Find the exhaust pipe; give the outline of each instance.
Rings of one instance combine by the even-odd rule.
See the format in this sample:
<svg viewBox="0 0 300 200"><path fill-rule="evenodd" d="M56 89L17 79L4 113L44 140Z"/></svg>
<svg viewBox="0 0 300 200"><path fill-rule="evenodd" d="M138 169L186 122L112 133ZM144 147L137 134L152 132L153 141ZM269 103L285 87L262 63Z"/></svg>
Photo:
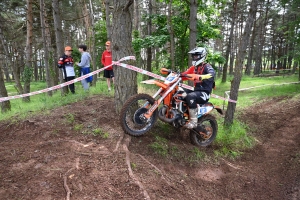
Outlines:
<svg viewBox="0 0 300 200"><path fill-rule="evenodd" d="M167 107L165 106L163 106L159 111L158 115L159 119L167 123L171 123L177 119L178 119L179 115L178 117L177 114L172 108L170 111L173 117L174 118L166 118Z"/></svg>

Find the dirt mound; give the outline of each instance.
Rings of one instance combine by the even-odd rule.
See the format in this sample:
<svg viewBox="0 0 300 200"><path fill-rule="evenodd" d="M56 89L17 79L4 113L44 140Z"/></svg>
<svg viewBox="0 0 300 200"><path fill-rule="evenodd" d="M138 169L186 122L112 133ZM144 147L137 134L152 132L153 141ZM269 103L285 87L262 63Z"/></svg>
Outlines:
<svg viewBox="0 0 300 200"><path fill-rule="evenodd" d="M0 123L0 199L26 199L35 200L70 199L74 200L91 199L289 199L293 200L300 199L300 109L300 101L295 101L280 99L265 102L243 112L241 119L251 126L252 134L257 138L258 144L256 148L249 150L239 159L234 161L223 159L216 160L203 158L201 162L195 162L192 155L194 148L186 136L171 128L166 130L157 125L150 133L138 138L132 138L124 134L119 125L118 118L114 110L113 100L99 96L94 96L86 100L52 110L25 120L14 120ZM149 145L156 141L157 134L167 140L170 147L168 150L173 156L162 156L155 153ZM207 156L213 156L214 145L208 148L200 149Z"/></svg>

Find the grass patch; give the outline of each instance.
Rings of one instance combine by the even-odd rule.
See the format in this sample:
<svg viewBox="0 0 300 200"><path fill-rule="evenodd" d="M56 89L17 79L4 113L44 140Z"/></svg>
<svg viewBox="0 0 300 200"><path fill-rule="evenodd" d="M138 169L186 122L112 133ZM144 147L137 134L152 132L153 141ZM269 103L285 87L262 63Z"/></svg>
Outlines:
<svg viewBox="0 0 300 200"><path fill-rule="evenodd" d="M259 77L243 76L240 85L239 89L240 89L238 96L237 104L237 108L243 109L254 103L262 100L266 98L276 97L281 96L285 96L292 97L300 93L300 84L289 84L291 83L298 82L298 74L288 76L282 77L283 76L270 77ZM216 88L218 88L212 92L219 96L228 98L225 94L226 91L230 91L231 84L230 80L232 80L234 76L229 76L226 83L221 83L221 79L216 80ZM228 102L220 99L215 98L211 98L210 101L216 105L224 105L225 110ZM248 90L241 90L247 88L252 88Z"/></svg>
<svg viewBox="0 0 300 200"><path fill-rule="evenodd" d="M168 150L169 148L167 139L163 138L159 136L155 136L155 142L154 142L149 145L155 153L161 156L166 157L168 154Z"/></svg>
<svg viewBox="0 0 300 200"><path fill-rule="evenodd" d="M83 125L81 124L75 124L74 126L74 130L77 131L79 131L83 129Z"/></svg>
<svg viewBox="0 0 300 200"><path fill-rule="evenodd" d="M97 129L92 130L92 135L96 136L100 136L104 139L107 139L109 137L109 133L105 132L101 129L99 128L95 128Z"/></svg>
<svg viewBox="0 0 300 200"><path fill-rule="evenodd" d="M69 94L65 96L61 96L60 90L54 91L52 96L48 96L47 93L38 94L30 97L30 102L23 102L21 98L17 99L10 100L11 108L11 112L2 113L0 116L0 121L10 119L16 116L20 119L24 119L34 114L43 112L43 114L48 114L43 111L54 109L54 108L70 104L71 103L77 102L94 95L99 94L112 97L114 95L113 91L109 92L107 90L107 85L105 80L100 78L95 86L90 87L89 92L85 92L82 87L80 82L75 83L75 88L76 94ZM40 82L31 82L31 91L37 91L46 88L46 83ZM14 83L7 83L6 86L9 96L17 95L17 92L13 86Z"/></svg>
<svg viewBox="0 0 300 200"><path fill-rule="evenodd" d="M219 149L215 150L214 153L217 157L222 156L233 158L235 158L241 155L242 155L242 151L248 148L252 148L255 144L255 139L247 133L249 129L246 125L236 120L233 122L232 126L228 127L222 126L223 123L221 119L219 121L218 119L219 129L218 134L216 139L214 142L218 147L219 145Z"/></svg>
<svg viewBox="0 0 300 200"><path fill-rule="evenodd" d="M73 114L69 113L65 116L65 117L68 123L72 124L75 120L75 118Z"/></svg>
<svg viewBox="0 0 300 200"><path fill-rule="evenodd" d="M196 163L202 160L206 157L206 154L200 150L196 147L194 147L190 152L190 156L187 158L190 163Z"/></svg>

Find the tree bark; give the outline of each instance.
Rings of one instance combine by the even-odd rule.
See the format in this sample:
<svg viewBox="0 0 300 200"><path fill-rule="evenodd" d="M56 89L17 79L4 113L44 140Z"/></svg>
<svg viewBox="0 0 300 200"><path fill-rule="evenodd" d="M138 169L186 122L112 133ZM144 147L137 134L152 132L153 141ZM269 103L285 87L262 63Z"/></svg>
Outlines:
<svg viewBox="0 0 300 200"><path fill-rule="evenodd" d="M141 0L134 0L134 27L133 25L135 31L136 30L140 30L140 21L141 21L140 17L139 2Z"/></svg>
<svg viewBox="0 0 300 200"><path fill-rule="evenodd" d="M94 28L93 28L95 23L94 20L94 16L93 5L91 0L89 0L90 10L90 15L91 23L92 27L90 27L91 35L89 46L90 52L92 59L91 61L93 69L91 70L95 71L97 70L96 61L96 48L94 44L95 44L95 33ZM94 75L93 76L92 86L96 86L97 80L97 74L96 74Z"/></svg>
<svg viewBox="0 0 300 200"><path fill-rule="evenodd" d="M190 32L189 35L189 49L191 50L197 46L197 15L198 1L196 0L190 0L190 8L189 25ZM192 64L192 59L190 55L188 58L188 66L191 66Z"/></svg>
<svg viewBox="0 0 300 200"><path fill-rule="evenodd" d="M253 51L254 47L254 43L256 36L256 20L254 20L254 22L251 38L249 47L250 47L248 51L248 56L246 66L245 73L246 75L250 75L251 73L252 65Z"/></svg>
<svg viewBox="0 0 300 200"><path fill-rule="evenodd" d="M112 48L113 60L116 61L126 56L134 55L132 45L132 23L133 5L132 7L133 0L113 0L114 10L113 9L112 32ZM124 67L114 66L115 82L115 107L117 114L121 110L122 106L129 97L137 93L137 73L131 70L123 68ZM128 61L129 64L133 65L136 63L133 61Z"/></svg>
<svg viewBox="0 0 300 200"><path fill-rule="evenodd" d="M24 74L24 93L29 93L30 91L30 85L32 74L33 69L32 68L32 47L33 29L33 14L32 5L33 1L31 0L27 0L27 28L26 47L26 58ZM26 102L30 101L30 97L28 96L21 99L25 102Z"/></svg>
<svg viewBox="0 0 300 200"><path fill-rule="evenodd" d="M110 6L109 2L112 2L109 0L105 0L105 8L106 20L107 34L107 38L108 40L112 40L112 34L111 30L112 31L111 19L110 12L111 14L110 10Z"/></svg>
<svg viewBox="0 0 300 200"><path fill-rule="evenodd" d="M151 17L152 13L152 0L149 0L148 3L149 13L148 13L150 17L149 16L147 27L147 35L150 36L152 35L152 21ZM147 71L151 72L152 70L152 48L150 47L148 47L146 51L147 57ZM147 76L146 78L148 78Z"/></svg>
<svg viewBox="0 0 300 200"><path fill-rule="evenodd" d="M232 50L232 42L234 26L235 26L236 14L238 0L234 0L233 5L233 7L231 15L232 16L231 19L232 19L231 24L230 34L229 36L228 43L225 55L225 59L226 59L225 63L223 67L222 74L222 81L220 82L224 83L226 82L227 76L228 62L230 53Z"/></svg>
<svg viewBox="0 0 300 200"><path fill-rule="evenodd" d="M57 65L58 58L63 55L64 51L64 46L63 35L62 24L61 15L59 7L59 0L52 0L53 14L54 27L56 47L56 60L54 61ZM60 69L59 71L57 67L56 68L57 73L58 72L60 84L64 82L62 72ZM62 88L61 89L61 95L63 96L67 94L68 92L68 87L64 87Z"/></svg>
<svg viewBox="0 0 300 200"><path fill-rule="evenodd" d="M4 76L1 65L0 66L0 98L3 97L7 97L8 95L5 85L4 78ZM1 109L1 113L3 113L7 112L11 110L11 106L10 101L5 101L0 103Z"/></svg>
<svg viewBox="0 0 300 200"><path fill-rule="evenodd" d="M52 80L50 74L49 57L49 44L50 36L47 30L48 27L47 26L45 14L46 14L45 9L45 5L44 0L40 0L40 16L42 33L43 41L44 53L45 51L44 63L46 71L46 80L47 86L48 88L52 86ZM49 96L52 96L52 91L49 91L47 92Z"/></svg>
<svg viewBox="0 0 300 200"><path fill-rule="evenodd" d="M258 0L252 0L251 5L249 12L248 18L245 25L244 32L240 41L237 57L235 64L235 68L234 77L233 81L231 85L230 95L230 99L235 100L237 100L238 96L238 92L240 83L242 77L243 63L246 53L246 51L249 41L251 30L253 23L254 19L255 19L258 2ZM229 101L225 116L224 125L231 125L233 122L234 115L236 106L236 103L230 102Z"/></svg>
<svg viewBox="0 0 300 200"><path fill-rule="evenodd" d="M175 46L174 33L174 29L172 19L172 0L169 1L168 10L168 17L167 15L168 21L168 30L170 37L170 53L171 69L174 70L175 68Z"/></svg>
<svg viewBox="0 0 300 200"><path fill-rule="evenodd" d="M256 57L255 66L254 75L258 75L262 70L262 54L264 46L265 40L265 35L268 18L269 6L269 0L266 3L266 8L264 9L262 4L262 10L264 10L265 15L262 19L261 24L261 28L258 39L257 46ZM262 12L261 14L263 14Z"/></svg>

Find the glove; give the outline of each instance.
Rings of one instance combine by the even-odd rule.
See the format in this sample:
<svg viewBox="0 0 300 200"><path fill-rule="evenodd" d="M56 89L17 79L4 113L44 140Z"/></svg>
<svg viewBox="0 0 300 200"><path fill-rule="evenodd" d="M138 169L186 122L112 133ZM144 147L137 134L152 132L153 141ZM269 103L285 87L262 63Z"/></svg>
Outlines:
<svg viewBox="0 0 300 200"><path fill-rule="evenodd" d="M213 76L210 74L201 75L195 74L187 74L187 78L190 80L194 81L195 80L202 80L211 78Z"/></svg>
<svg viewBox="0 0 300 200"><path fill-rule="evenodd" d="M200 77L202 75L192 74L186 74L187 79L192 81L197 80L201 80Z"/></svg>
<svg viewBox="0 0 300 200"><path fill-rule="evenodd" d="M213 76L210 74L206 74L204 75L200 75L199 80L202 80L211 78Z"/></svg>

